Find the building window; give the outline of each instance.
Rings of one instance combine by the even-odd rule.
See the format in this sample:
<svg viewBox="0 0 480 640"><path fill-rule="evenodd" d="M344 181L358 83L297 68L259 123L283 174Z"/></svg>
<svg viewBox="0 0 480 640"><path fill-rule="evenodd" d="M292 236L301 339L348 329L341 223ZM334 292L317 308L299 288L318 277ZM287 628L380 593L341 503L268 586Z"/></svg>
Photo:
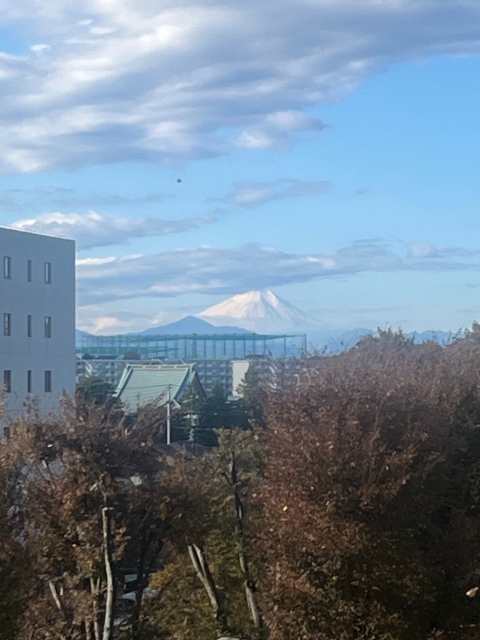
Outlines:
<svg viewBox="0 0 480 640"><path fill-rule="evenodd" d="M27 262L27 280L28 282L32 282L32 261L30 258Z"/></svg>
<svg viewBox="0 0 480 640"><path fill-rule="evenodd" d="M51 338L52 336L52 320L50 316L46 316L45 319L45 338Z"/></svg>
<svg viewBox="0 0 480 640"><path fill-rule="evenodd" d="M32 337L32 315L27 315L27 337Z"/></svg>
<svg viewBox="0 0 480 640"><path fill-rule="evenodd" d="M9 256L4 256L4 278L7 279L11 279L12 277L12 258Z"/></svg>
<svg viewBox="0 0 480 640"><path fill-rule="evenodd" d="M33 371L29 370L27 372L27 393L31 393L32 391L32 372Z"/></svg>
<svg viewBox="0 0 480 640"><path fill-rule="evenodd" d="M9 313L4 313L4 336L11 336L11 314Z"/></svg>
<svg viewBox="0 0 480 640"><path fill-rule="evenodd" d="M52 282L52 263L48 262L45 262L44 276L44 280L46 284L51 284Z"/></svg>
<svg viewBox="0 0 480 640"><path fill-rule="evenodd" d="M52 372L46 369L45 374L45 378L44 383L45 381L44 388L45 392L51 392L52 390Z"/></svg>
<svg viewBox="0 0 480 640"><path fill-rule="evenodd" d="M4 370L4 390L7 394L11 392L11 370Z"/></svg>

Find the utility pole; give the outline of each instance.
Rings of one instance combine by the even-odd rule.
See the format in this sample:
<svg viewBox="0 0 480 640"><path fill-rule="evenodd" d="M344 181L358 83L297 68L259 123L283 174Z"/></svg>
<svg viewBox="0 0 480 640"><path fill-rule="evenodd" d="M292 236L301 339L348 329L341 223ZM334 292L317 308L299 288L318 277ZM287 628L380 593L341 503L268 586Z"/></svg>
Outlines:
<svg viewBox="0 0 480 640"><path fill-rule="evenodd" d="M167 418L166 439L166 444L169 445L171 444L171 394L172 386L170 383L167 388L168 388L167 414Z"/></svg>

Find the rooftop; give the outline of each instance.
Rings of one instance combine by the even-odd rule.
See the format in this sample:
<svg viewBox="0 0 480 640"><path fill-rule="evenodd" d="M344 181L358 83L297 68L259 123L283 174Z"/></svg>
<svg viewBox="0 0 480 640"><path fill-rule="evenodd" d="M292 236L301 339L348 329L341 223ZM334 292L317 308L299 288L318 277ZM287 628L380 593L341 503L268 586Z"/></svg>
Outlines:
<svg viewBox="0 0 480 640"><path fill-rule="evenodd" d="M193 364L158 365L146 364L128 364L123 373L114 395L132 409L158 400L161 405L165 405L168 401L169 394L172 402L178 405L181 398L188 389L195 385L197 392L204 393Z"/></svg>

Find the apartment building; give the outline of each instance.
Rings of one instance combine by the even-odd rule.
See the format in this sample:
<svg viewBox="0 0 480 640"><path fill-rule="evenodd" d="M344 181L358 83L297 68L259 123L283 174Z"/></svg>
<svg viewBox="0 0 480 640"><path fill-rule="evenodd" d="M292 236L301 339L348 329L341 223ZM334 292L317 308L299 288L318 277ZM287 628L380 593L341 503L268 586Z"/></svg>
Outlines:
<svg viewBox="0 0 480 640"><path fill-rule="evenodd" d="M36 398L41 411L55 410L63 393L74 393L75 386L75 246L72 240L58 238L0 227L0 381L3 385L3 397L4 411L0 426L4 434L8 435L9 423L23 412L25 401Z"/></svg>
<svg viewBox="0 0 480 640"><path fill-rule="evenodd" d="M77 357L76 372L77 384L86 378L93 376L103 379L115 389L119 383L125 369L130 364L139 364L141 362L138 359L133 360L113 357L114 358L103 358L85 359ZM151 360L142 360L141 364L163 364L159 359L153 359Z"/></svg>
<svg viewBox="0 0 480 640"><path fill-rule="evenodd" d="M162 364L162 361L158 359L146 360L125 360L121 358L99 358L86 360L77 359L77 365L76 370L78 382L90 376L98 376L110 384L115 389L119 383L123 373L128 365L143 364L141 365L154 364ZM233 361L229 359L222 359L194 360L190 359L185 362L188 364L194 364L204 390L207 395L211 394L216 384L220 384L228 395L231 395L233 391Z"/></svg>
<svg viewBox="0 0 480 640"><path fill-rule="evenodd" d="M76 367L77 377L77 383L89 377L95 376L101 378L110 384L113 389L116 388L125 368L130 361L115 358L109 359L83 359L77 357L77 363Z"/></svg>
<svg viewBox="0 0 480 640"><path fill-rule="evenodd" d="M76 384L87 378L94 376L94 370L89 360L80 359L77 356L76 361Z"/></svg>
<svg viewBox="0 0 480 640"><path fill-rule="evenodd" d="M206 394L210 395L216 385L221 385L227 395L231 395L233 390L233 377L232 364L234 361L230 359L222 359L218 359L190 360L191 363L195 363L195 367Z"/></svg>

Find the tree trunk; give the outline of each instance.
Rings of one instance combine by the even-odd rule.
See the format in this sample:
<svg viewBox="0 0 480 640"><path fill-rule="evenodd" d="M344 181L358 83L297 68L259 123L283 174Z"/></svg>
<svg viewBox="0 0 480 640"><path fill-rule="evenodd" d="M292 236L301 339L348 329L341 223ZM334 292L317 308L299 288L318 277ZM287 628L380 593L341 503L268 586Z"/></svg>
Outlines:
<svg viewBox="0 0 480 640"><path fill-rule="evenodd" d="M135 603L134 609L131 617L132 631L132 640L137 640L141 633L141 622L140 618L141 614L144 596L144 591L148 586L149 577L154 567L163 546L163 541L157 540L153 532L147 533L145 529L142 534L142 539L139 556L137 564L137 585Z"/></svg>
<svg viewBox="0 0 480 640"><path fill-rule="evenodd" d="M49 588L56 606L65 622L68 623L68 619L66 613L59 596L57 590L55 583L51 580L48 581ZM60 640L66 640L66 637L62 634L60 634Z"/></svg>
<svg viewBox="0 0 480 640"><path fill-rule="evenodd" d="M254 628L258 629L262 628L263 624L262 618L255 597L256 585L250 574L248 563L244 551L244 511L238 487L238 477L235 456L233 452L230 470L230 478L234 495L235 523L236 533L239 551L238 554L239 563L244 579L244 587L247 605Z"/></svg>
<svg viewBox="0 0 480 640"><path fill-rule="evenodd" d="M214 581L204 554L202 550L197 545L193 544L188 546L189 554L193 565L206 591L212 607L214 616L219 628L220 633L224 633L228 632L227 618Z"/></svg>
<svg viewBox="0 0 480 640"><path fill-rule="evenodd" d="M112 640L114 598L115 594L113 572L112 564L111 543L110 508L105 506L102 510L103 537L104 555L104 560L107 584L106 587L105 613L103 631L103 640Z"/></svg>
<svg viewBox="0 0 480 640"><path fill-rule="evenodd" d="M90 586L92 595L93 605L93 622L94 636L95 640L100 640L101 637L100 630L98 611L98 596L100 588L100 580L97 581L97 585L95 586L93 578L90 578Z"/></svg>

